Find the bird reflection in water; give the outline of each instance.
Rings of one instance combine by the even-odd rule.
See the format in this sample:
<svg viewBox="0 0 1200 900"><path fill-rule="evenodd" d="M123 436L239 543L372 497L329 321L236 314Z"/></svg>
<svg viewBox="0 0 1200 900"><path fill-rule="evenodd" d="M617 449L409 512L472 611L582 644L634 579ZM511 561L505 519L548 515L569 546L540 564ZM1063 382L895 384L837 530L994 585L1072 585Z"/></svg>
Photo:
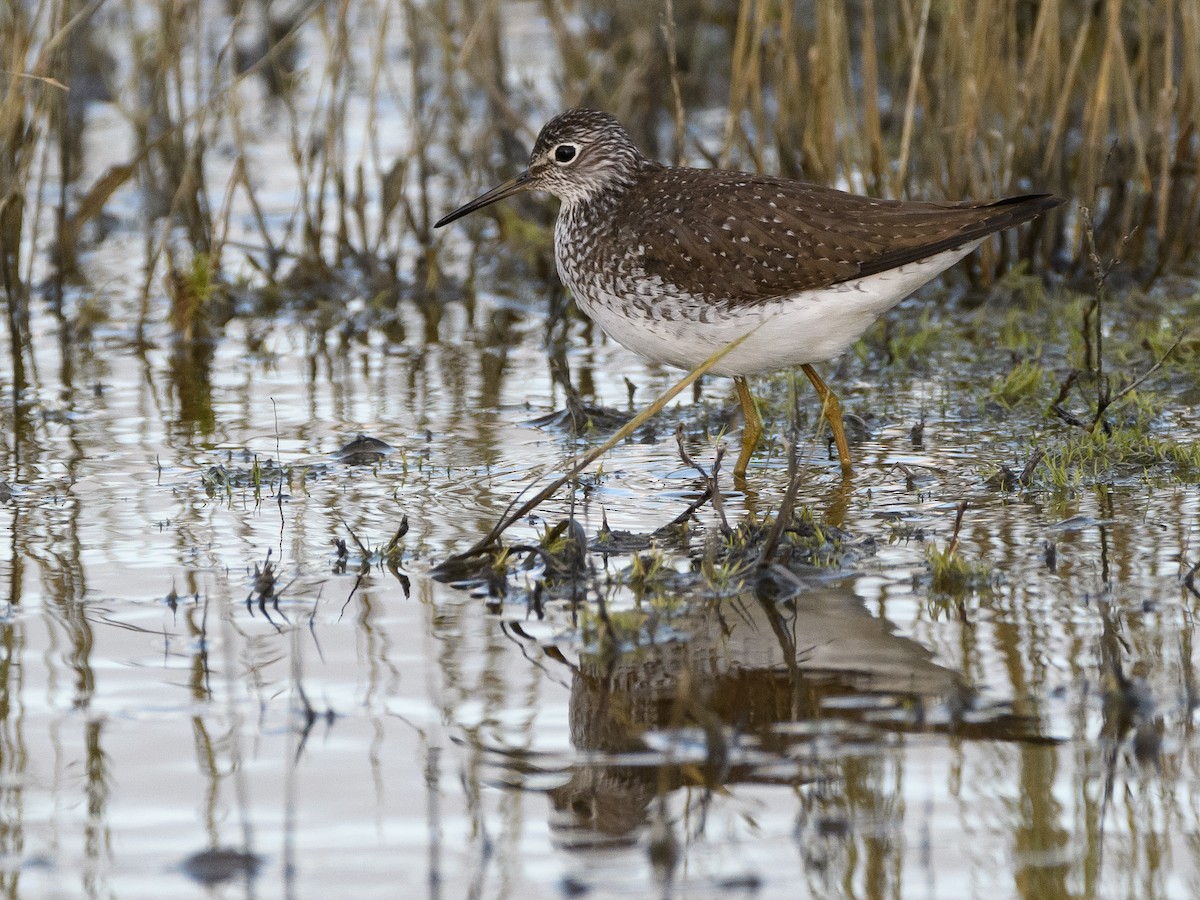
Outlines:
<svg viewBox="0 0 1200 900"><path fill-rule="evenodd" d="M832 739L882 747L887 735L897 731L938 731L966 737L1040 741L1036 721L1013 714L1006 706L978 709L975 696L958 673L936 662L926 646L896 633L892 623L871 614L847 581L808 590L785 602L762 600L749 593L700 606L671 621L669 637L630 645L627 633L618 654L584 653L571 665L570 730L577 757L566 782L547 791L552 804L551 823L556 843L567 848L619 847L640 842L654 816L655 799L685 786L712 789L740 783L805 784L832 777L836 753L816 748Z"/></svg>

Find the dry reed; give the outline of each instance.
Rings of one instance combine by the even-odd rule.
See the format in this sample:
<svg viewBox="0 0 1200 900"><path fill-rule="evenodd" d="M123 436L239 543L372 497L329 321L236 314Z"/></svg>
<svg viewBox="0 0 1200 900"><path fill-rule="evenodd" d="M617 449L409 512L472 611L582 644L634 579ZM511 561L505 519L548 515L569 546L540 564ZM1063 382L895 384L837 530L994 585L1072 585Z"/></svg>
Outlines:
<svg viewBox="0 0 1200 900"><path fill-rule="evenodd" d="M653 5L542 0L543 31L552 44L542 76L519 79L511 53L514 9L499 0L304 5L282 20L255 4L198 2L151 7L45 0L40 4L6 4L0 15L0 40L7 65L0 101L0 252L10 331L19 335L23 298L41 259L56 283L81 276L80 252L87 229L122 191L139 190L146 217L143 324L163 308L152 296L201 257L217 283L246 260L271 283L312 284L351 270L420 297L440 290L444 240L430 226L449 201L520 167L538 120L558 107L585 102L615 111L650 152L690 160L764 169L882 195L953 199L1049 189L1088 207L1099 253L1116 251L1148 277L1194 260L1200 228L1200 6L1195 0L957 4L931 0L819 0L808 6L747 0L730 9L693 0L673 0L671 22ZM77 63L89 41L97 63L90 77L125 114L133 139L128 158L100 173L86 166L86 104L69 99L85 83ZM1010 262L1018 249L1038 267L1088 268L1079 215L1071 207L1026 231L1021 249L996 241L980 257L985 278ZM258 186L265 165L292 167L298 199L289 224L263 205ZM290 161L258 159L254 147L264 114L286 127ZM502 237L528 242L528 231L502 229ZM381 140L404 122L404 140ZM51 240L37 234L46 221L55 227ZM213 159L219 146L233 161Z"/></svg>

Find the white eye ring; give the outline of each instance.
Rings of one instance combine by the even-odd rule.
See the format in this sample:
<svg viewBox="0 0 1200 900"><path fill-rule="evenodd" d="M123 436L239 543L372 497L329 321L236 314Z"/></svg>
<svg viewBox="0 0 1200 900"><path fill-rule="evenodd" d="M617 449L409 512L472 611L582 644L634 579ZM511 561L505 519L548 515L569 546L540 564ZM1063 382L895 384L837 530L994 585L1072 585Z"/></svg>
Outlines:
<svg viewBox="0 0 1200 900"><path fill-rule="evenodd" d="M579 146L571 143L563 143L556 146L553 153L553 158L556 163L563 166L568 165L575 161L578 155Z"/></svg>

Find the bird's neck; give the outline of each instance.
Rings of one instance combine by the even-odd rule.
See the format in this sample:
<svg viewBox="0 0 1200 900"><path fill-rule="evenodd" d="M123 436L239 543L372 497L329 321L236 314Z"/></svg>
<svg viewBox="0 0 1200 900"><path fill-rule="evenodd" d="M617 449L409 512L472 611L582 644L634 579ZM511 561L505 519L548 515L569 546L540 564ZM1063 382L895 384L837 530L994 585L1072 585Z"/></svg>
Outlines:
<svg viewBox="0 0 1200 900"><path fill-rule="evenodd" d="M639 156L631 163L613 169L608 172L604 181L592 190L572 196L561 197L560 217L588 220L593 222L606 219L623 200L629 190L634 190L641 179L655 168L661 168L660 164Z"/></svg>

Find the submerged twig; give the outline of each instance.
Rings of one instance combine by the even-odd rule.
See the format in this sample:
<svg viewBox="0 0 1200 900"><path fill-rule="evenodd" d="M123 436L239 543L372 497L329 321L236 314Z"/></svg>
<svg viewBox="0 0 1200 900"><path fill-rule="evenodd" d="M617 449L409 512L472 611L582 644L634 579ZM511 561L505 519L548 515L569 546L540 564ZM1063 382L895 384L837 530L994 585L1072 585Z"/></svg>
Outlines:
<svg viewBox="0 0 1200 900"><path fill-rule="evenodd" d="M705 471L703 467L694 461L686 449L683 439L684 433L682 423L676 427L676 440L681 459L689 467L695 469L707 486L706 495L711 497L713 508L720 520L722 533L729 534L731 530L724 509L718 482L719 467L724 454L724 445L718 446L715 457L711 474Z"/></svg>
<svg viewBox="0 0 1200 900"><path fill-rule="evenodd" d="M1194 595L1200 599L1200 589L1197 588L1196 583L1197 574L1200 573L1200 562L1191 567L1182 580L1183 585Z"/></svg>
<svg viewBox="0 0 1200 900"><path fill-rule="evenodd" d="M947 548L947 556L953 555L957 549L959 541L959 535L964 515L969 505L969 500L962 500L957 507L956 517L951 540Z"/></svg>
<svg viewBox="0 0 1200 900"><path fill-rule="evenodd" d="M668 389L653 403L632 419L602 444L578 458L566 472L514 511L507 512L489 532L468 550L447 559L442 566L480 555L494 547L501 534L514 523L528 514L556 492L560 487L575 478L596 460L626 438L659 412L675 397L703 375L710 371L718 362L757 331L761 323L720 349Z"/></svg>
<svg viewBox="0 0 1200 900"><path fill-rule="evenodd" d="M1159 359L1154 362L1146 372L1136 378L1109 399L1108 406L1114 405L1137 388L1160 369L1175 350L1185 339L1191 337L1193 333L1185 333L1180 335L1162 355Z"/></svg>
<svg viewBox="0 0 1200 900"><path fill-rule="evenodd" d="M784 437L783 442L788 455L788 471L789 483L775 518L764 542L757 564L759 568L768 565L791 519L802 478L799 469L796 443Z"/></svg>

